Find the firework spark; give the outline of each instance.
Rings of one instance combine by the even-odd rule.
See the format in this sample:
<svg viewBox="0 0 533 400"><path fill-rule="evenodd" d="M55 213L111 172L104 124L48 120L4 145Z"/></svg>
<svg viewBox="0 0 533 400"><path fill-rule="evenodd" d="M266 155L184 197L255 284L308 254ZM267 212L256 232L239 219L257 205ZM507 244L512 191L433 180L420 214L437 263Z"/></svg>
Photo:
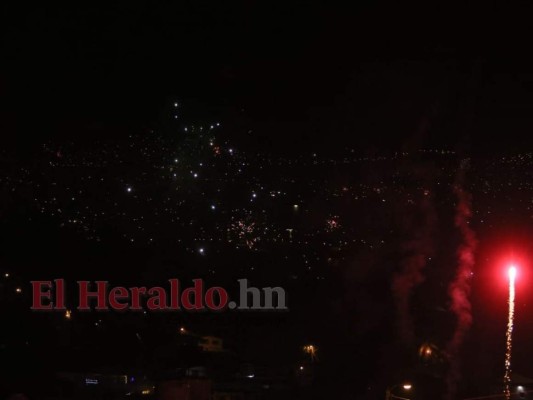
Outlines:
<svg viewBox="0 0 533 400"><path fill-rule="evenodd" d="M515 296L515 289L516 267L512 266L508 269L509 277L509 298L508 303L509 305L508 320L506 336L506 344L505 367L504 381L505 387L504 391L506 400L509 400L511 396L510 388L511 378L511 365L512 343L512 335L514 322Z"/></svg>
<svg viewBox="0 0 533 400"><path fill-rule="evenodd" d="M312 345L307 345L303 347L303 349L304 353L309 354L312 362L318 359L316 355L317 350L316 346Z"/></svg>

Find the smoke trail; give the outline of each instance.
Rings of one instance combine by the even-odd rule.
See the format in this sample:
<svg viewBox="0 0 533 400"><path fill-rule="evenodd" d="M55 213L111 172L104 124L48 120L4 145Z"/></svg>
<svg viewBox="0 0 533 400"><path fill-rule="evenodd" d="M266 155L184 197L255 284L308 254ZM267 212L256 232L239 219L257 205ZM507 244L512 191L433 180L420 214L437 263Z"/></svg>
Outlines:
<svg viewBox="0 0 533 400"><path fill-rule="evenodd" d="M457 252L458 258L458 265L456 275L454 280L449 286L448 292L451 300L450 308L457 318L457 325L452 337L447 346L447 351L450 357L450 369L447 380L448 386L448 390L447 399L454 399L458 382L460 378L460 364L458 359L459 351L465 336L472 323L471 304L469 298L471 288L470 283L473 267L475 262L474 255L477 243L474 232L469 225L469 220L472 214L471 209L471 195L463 188L464 173L468 166L468 160L464 160L461 164L454 188L454 192L457 198L457 202L455 220L455 225L461 234L462 240Z"/></svg>
<svg viewBox="0 0 533 400"><path fill-rule="evenodd" d="M516 271L515 267L511 267L509 271L509 297L508 304L509 308L508 317L508 322L506 334L506 346L505 365L505 369L504 380L505 388L504 392L506 400L509 400L511 396L510 388L511 380L511 367L512 345L512 336L514 325L515 297L515 281Z"/></svg>
<svg viewBox="0 0 533 400"><path fill-rule="evenodd" d="M394 276L392 284L392 289L395 300L397 317L397 325L399 336L404 344L411 345L414 343L414 330L412 317L410 311L410 301L413 290L422 283L425 279L423 272L428 258L431 254L433 250L432 235L436 219L436 214L433 207L429 191L424 191L421 201L419 210L421 221L417 224L411 220L407 221L407 229L415 234L404 246L404 250L407 255L403 260L400 271Z"/></svg>

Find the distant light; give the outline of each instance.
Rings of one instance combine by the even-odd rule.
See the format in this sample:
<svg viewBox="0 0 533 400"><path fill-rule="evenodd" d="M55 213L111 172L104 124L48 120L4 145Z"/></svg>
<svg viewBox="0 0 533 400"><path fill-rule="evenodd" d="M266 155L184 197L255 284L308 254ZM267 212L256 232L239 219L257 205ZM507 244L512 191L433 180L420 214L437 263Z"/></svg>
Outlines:
<svg viewBox="0 0 533 400"><path fill-rule="evenodd" d="M180 333L185 333L186 331L187 330L183 327L180 327Z"/></svg>
<svg viewBox="0 0 533 400"><path fill-rule="evenodd" d="M216 123L217 128L219 125L220 127L220 123Z"/></svg>
<svg viewBox="0 0 533 400"><path fill-rule="evenodd" d="M15 291L17 292L15 293L21 293L22 291L23 290L19 287L17 287Z"/></svg>
<svg viewBox="0 0 533 400"><path fill-rule="evenodd" d="M132 188L131 187L127 187L126 191L129 193L133 192L132 191Z"/></svg>
<svg viewBox="0 0 533 400"><path fill-rule="evenodd" d="M233 153L233 149L229 149L229 153Z"/></svg>
<svg viewBox="0 0 533 400"><path fill-rule="evenodd" d="M8 273L6 273L4 274L5 278L9 278L10 274Z"/></svg>
<svg viewBox="0 0 533 400"><path fill-rule="evenodd" d="M212 125L211 124L210 129L214 129L214 126Z"/></svg>
<svg viewBox="0 0 533 400"><path fill-rule="evenodd" d="M305 345L307 346L303 346L305 347L303 348L305 352L310 353L315 352L316 350L315 346L313 345Z"/></svg>
<svg viewBox="0 0 533 400"><path fill-rule="evenodd" d="M93 379L87 378L85 380L86 385L97 385L99 383L97 379Z"/></svg>
<svg viewBox="0 0 533 400"><path fill-rule="evenodd" d="M254 192L252 195L253 198L256 198L257 196L256 192L255 194Z"/></svg>
<svg viewBox="0 0 533 400"><path fill-rule="evenodd" d="M196 174L195 172L193 175L194 178L197 178L198 176L197 172Z"/></svg>
<svg viewBox="0 0 533 400"><path fill-rule="evenodd" d="M200 254L204 254L205 251L204 248L200 248L199 251Z"/></svg>
<svg viewBox="0 0 533 400"><path fill-rule="evenodd" d="M177 158L173 160L175 161L173 162L178 163L179 160Z"/></svg>
<svg viewBox="0 0 533 400"><path fill-rule="evenodd" d="M65 318L67 319L71 319L71 312L70 310L66 310L65 314Z"/></svg>
<svg viewBox="0 0 533 400"><path fill-rule="evenodd" d="M524 387L520 385L521 386L517 386L517 390L520 392L523 392L524 391Z"/></svg>
<svg viewBox="0 0 533 400"><path fill-rule="evenodd" d="M409 390L413 387L412 386L411 384L404 384L403 387L403 389L408 390Z"/></svg>
<svg viewBox="0 0 533 400"><path fill-rule="evenodd" d="M304 367L302 366L299 367L300 370L304 370Z"/></svg>
<svg viewBox="0 0 533 400"><path fill-rule="evenodd" d="M177 102L175 102L174 105L174 107L178 107L179 106Z"/></svg>
<svg viewBox="0 0 533 400"><path fill-rule="evenodd" d="M216 208L216 206L215 205L211 205L211 210L215 210Z"/></svg>
<svg viewBox="0 0 533 400"><path fill-rule="evenodd" d="M294 205L293 206L294 209L298 209L300 207L296 204Z"/></svg>
<svg viewBox="0 0 533 400"><path fill-rule="evenodd" d="M148 389L144 389L146 390L142 390L141 394L144 395L148 395L152 392Z"/></svg>
<svg viewBox="0 0 533 400"><path fill-rule="evenodd" d="M254 378L255 375L253 374L249 374L251 375L247 375L247 378Z"/></svg>

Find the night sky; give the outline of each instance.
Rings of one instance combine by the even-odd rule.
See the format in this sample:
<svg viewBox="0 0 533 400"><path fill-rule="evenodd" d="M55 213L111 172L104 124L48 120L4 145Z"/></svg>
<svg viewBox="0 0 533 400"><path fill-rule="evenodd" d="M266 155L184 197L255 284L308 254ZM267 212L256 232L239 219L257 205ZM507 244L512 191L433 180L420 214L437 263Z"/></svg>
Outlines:
<svg viewBox="0 0 533 400"><path fill-rule="evenodd" d="M253 364L261 380L282 379L285 389L263 398L382 398L387 387L406 381L413 382L412 399L456 399L501 392L504 364L507 299L506 262L518 263L514 372L533 378L531 365L530 274L533 194L532 99L533 77L531 7L527 3L414 5L367 1L348 5L314 2L123 1L102 6L92 2L64 4L2 4L0 62L0 298L3 326L0 349L10 366L18 359L31 370L12 368L12 375L0 382L1 396L46 384L57 371L93 372L101 368L146 376L158 383L173 370L206 363L218 385L229 382L236 365ZM62 313L31 313L30 280L64 278L74 289L76 280L107 280L117 285L163 285L168 278L202 279L236 293L236 279L247 278L257 287L282 286L287 290L289 312L158 313L145 315L126 313L76 313L67 321ZM202 335L215 335L224 339L228 358L214 360L185 346L179 328ZM301 349L310 343L318 348L316 361ZM458 281L459 297L449 294ZM34 391L32 398L51 398Z"/></svg>
<svg viewBox="0 0 533 400"><path fill-rule="evenodd" d="M527 50L530 36L527 10L517 6L476 5L457 7L450 6L388 5L368 1L351 7L316 2L266 3L234 2L230 5L192 2L121 2L104 8L95 4L23 7L3 5L1 86L2 90L2 122L11 137L65 137L122 135L157 121L167 96L176 96L215 115L231 115L253 121L255 134L270 147L299 149L303 140L334 148L353 144L371 148L407 146L411 141L465 147L474 152L507 148L515 150L526 146L530 107L531 64Z"/></svg>

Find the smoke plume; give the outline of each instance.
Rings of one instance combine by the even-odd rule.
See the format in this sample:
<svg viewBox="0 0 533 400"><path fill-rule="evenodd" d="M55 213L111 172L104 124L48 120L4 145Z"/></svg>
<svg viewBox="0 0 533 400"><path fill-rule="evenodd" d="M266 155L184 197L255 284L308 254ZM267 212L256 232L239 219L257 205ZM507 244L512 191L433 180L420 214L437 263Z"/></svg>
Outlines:
<svg viewBox="0 0 533 400"><path fill-rule="evenodd" d="M471 196L464 188L464 175L465 171L468 167L468 160L464 160L460 168L454 187L454 192L457 198L457 202L455 218L455 224L461 235L461 243L459 246L457 254L458 258L458 265L455 278L449 286L448 291L451 300L450 307L451 311L455 314L457 321L456 328L451 339L448 344L447 349L450 359L450 370L448 376L448 399L454 399L460 377L459 350L472 323L472 319L471 304L469 299L471 287L470 283L475 260L474 255L477 243L474 232L470 227L469 222L472 214L471 207Z"/></svg>
<svg viewBox="0 0 533 400"><path fill-rule="evenodd" d="M400 271L394 275L392 286L393 295L395 299L397 319L397 325L399 336L402 342L407 345L412 345L414 342L414 325L410 310L410 303L413 290L425 280L424 273L428 258L431 254L433 250L432 236L436 220L436 216L429 190L425 190L422 194L420 205L415 216L408 219L404 225L408 232L413 235L404 245L403 248L405 255L402 262Z"/></svg>

